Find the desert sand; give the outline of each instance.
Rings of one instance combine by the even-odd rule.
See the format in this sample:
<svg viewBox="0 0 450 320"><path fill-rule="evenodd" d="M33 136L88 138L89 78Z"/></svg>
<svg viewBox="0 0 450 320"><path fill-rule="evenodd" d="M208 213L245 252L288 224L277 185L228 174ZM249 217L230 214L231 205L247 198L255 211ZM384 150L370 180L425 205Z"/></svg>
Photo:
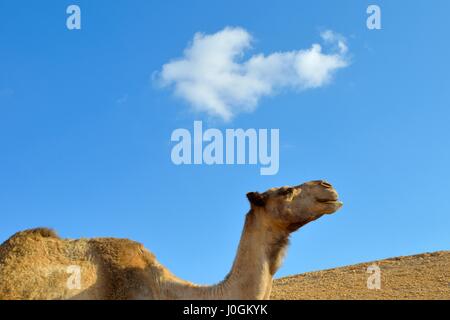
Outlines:
<svg viewBox="0 0 450 320"><path fill-rule="evenodd" d="M417 300L428 299L439 299L450 300L450 251L440 251L438 252L421 254L410 256L403 256L326 270L301 274L282 278L275 280L271 298L276 300L327 299L411 299ZM374 264L380 268L380 289L368 289L367 281L371 274L367 272L367 267Z"/></svg>

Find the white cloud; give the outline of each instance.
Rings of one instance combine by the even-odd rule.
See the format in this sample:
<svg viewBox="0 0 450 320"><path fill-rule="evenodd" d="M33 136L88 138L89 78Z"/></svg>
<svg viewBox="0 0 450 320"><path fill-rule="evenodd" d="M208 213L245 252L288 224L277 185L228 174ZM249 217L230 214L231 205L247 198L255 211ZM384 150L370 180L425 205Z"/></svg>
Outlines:
<svg viewBox="0 0 450 320"><path fill-rule="evenodd" d="M231 119L240 112L250 112L256 108L261 97L275 94L282 88L290 88L296 90L302 90L320 87L330 82L335 71L350 64L347 58L348 48L344 37L329 30L321 34L324 44L330 48L330 53L323 53L321 44L314 44L308 49L285 52L276 52L266 56L262 54L253 55L248 60L243 60L244 53L251 47L252 37L245 29L228 27L212 35L196 33L192 42L184 51L183 57L163 65L162 70L157 73L157 79L165 86L172 86L175 94L188 102L195 111L208 113L210 115L220 117L226 121Z"/></svg>

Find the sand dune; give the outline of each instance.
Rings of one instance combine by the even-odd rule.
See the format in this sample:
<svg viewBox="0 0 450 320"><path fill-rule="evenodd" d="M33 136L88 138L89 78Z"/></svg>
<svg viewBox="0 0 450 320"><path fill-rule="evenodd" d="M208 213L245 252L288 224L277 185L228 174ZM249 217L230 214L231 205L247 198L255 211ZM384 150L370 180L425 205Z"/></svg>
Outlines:
<svg viewBox="0 0 450 320"><path fill-rule="evenodd" d="M364 263L343 267L291 276L275 280L271 299L287 299L291 300L298 299L441 299L450 300L450 251L439 251L439 252L397 257L383 260ZM367 272L367 267L374 264L380 268L380 289L368 289L367 280L371 274Z"/></svg>

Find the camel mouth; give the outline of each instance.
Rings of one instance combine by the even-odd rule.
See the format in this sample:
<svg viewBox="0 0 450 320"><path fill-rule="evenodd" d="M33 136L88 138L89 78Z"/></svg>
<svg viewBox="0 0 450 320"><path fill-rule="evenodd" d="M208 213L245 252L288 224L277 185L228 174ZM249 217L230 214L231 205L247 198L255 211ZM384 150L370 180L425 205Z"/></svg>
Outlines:
<svg viewBox="0 0 450 320"><path fill-rule="evenodd" d="M317 202L322 203L336 203L340 201L337 199L317 199L316 198Z"/></svg>
<svg viewBox="0 0 450 320"><path fill-rule="evenodd" d="M343 207L343 202L342 202L337 199L317 199L317 200L320 204L324 205L325 214L332 214L334 213Z"/></svg>
<svg viewBox="0 0 450 320"><path fill-rule="evenodd" d="M342 206L343 204L342 202L337 199L317 199L317 202L324 204L332 204Z"/></svg>

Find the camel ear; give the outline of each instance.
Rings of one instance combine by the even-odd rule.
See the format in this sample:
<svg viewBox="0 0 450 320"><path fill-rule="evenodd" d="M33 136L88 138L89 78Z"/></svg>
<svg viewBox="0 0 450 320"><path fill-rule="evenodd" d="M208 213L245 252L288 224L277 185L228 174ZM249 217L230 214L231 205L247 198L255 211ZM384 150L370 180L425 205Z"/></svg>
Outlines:
<svg viewBox="0 0 450 320"><path fill-rule="evenodd" d="M265 198L263 195L257 192L250 192L246 194L249 201L252 205L263 207L265 206L266 199Z"/></svg>

